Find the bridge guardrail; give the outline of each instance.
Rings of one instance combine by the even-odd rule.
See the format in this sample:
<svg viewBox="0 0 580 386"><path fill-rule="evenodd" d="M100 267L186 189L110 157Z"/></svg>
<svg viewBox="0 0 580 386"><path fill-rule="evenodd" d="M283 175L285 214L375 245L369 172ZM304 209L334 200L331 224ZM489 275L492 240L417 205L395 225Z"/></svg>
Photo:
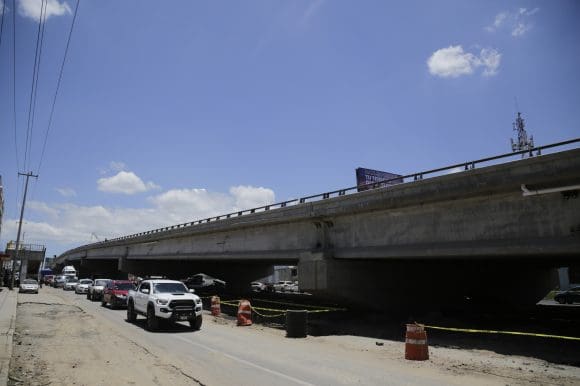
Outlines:
<svg viewBox="0 0 580 386"><path fill-rule="evenodd" d="M523 156L527 155L531 157L541 155L542 151L563 146L580 143L580 138L577 138L565 141L533 148L528 150L506 153L499 155L465 162L443 167L401 176L387 180L349 187L332 191L303 197L253 208L184 223L156 229L89 244L84 245L67 252L73 252L90 246L94 246L116 241L120 241L134 238L173 230L242 216L286 207L291 205L295 205L342 196L359 192L359 188L364 188L364 191L392 186L389 182L403 180L403 184L423 180L426 175L439 176L443 172L456 172L472 170L478 165L502 159L509 158L520 155Z"/></svg>

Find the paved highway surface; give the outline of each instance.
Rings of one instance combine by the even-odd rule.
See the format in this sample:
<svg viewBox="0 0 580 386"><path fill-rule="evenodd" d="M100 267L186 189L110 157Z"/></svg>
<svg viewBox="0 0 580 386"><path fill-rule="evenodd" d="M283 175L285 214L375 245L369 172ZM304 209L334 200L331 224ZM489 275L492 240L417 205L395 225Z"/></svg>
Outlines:
<svg viewBox="0 0 580 386"><path fill-rule="evenodd" d="M350 384L373 385L398 384L429 385L471 385L548 383L573 384L580 381L580 369L572 367L552 365L532 358L508 357L491 352L430 348L431 360L424 362L404 361L404 343L351 336L309 337L305 339L288 339L282 330L255 325L248 327L237 327L231 318L213 318L209 313L204 313L204 323L200 331L190 331L184 323L153 333L145 330L145 320L141 316L136 324L127 323L125 310L113 310L101 307L100 302L91 302L81 295L45 287L39 295L19 294L17 330L20 341L15 346L14 358L20 358L10 366L17 379L26 376L26 371L17 368L29 366L31 375L38 367L56 385L66 372L68 383L85 384L114 384L118 381L128 384L143 384L264 385L329 385ZM57 318L58 308L72 309L66 318ZM74 356L75 347L88 345ZM38 347L26 354L27 344ZM51 331L52 336L37 330L41 328ZM50 378L51 372L56 372L61 378ZM50 347L43 347L43 339L54 339L45 343ZM75 359L72 364L67 362L71 356Z"/></svg>

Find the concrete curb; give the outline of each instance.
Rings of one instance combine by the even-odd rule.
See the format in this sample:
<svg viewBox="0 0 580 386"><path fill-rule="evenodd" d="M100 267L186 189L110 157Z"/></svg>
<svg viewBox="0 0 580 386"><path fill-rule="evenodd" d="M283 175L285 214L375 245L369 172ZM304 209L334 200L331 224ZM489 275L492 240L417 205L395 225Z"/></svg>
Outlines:
<svg viewBox="0 0 580 386"><path fill-rule="evenodd" d="M2 287L0 293L0 386L4 386L8 384L9 369L13 346L13 337L16 323L17 290L9 291L7 287Z"/></svg>

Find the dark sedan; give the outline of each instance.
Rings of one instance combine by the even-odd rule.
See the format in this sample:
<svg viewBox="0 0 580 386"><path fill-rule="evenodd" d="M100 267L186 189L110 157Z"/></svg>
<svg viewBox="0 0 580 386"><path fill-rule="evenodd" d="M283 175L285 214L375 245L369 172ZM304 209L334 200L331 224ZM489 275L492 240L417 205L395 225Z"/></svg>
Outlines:
<svg viewBox="0 0 580 386"><path fill-rule="evenodd" d="M559 292L554 298L554 300L561 304L566 304L564 303L571 304L576 302L580 302L580 286L574 286L576 287L572 287L568 290Z"/></svg>

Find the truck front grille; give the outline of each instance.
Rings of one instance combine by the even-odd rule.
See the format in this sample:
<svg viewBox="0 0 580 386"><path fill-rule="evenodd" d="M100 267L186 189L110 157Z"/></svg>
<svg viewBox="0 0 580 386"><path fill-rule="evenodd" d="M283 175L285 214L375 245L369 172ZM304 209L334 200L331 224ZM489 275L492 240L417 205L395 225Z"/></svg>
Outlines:
<svg viewBox="0 0 580 386"><path fill-rule="evenodd" d="M169 307L173 309L174 311L185 310L192 310L194 307L194 301L192 300L173 300L169 303Z"/></svg>

